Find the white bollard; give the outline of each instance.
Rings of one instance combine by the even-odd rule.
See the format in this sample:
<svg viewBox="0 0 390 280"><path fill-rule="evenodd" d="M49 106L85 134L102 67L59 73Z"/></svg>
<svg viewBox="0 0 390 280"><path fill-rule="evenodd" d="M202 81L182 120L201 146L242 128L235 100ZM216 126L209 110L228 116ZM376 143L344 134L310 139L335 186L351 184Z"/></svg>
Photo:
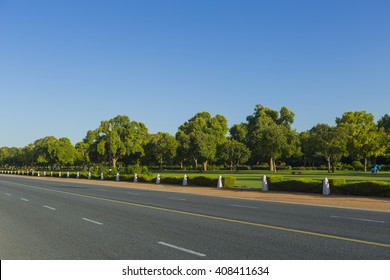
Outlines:
<svg viewBox="0 0 390 280"><path fill-rule="evenodd" d="M187 186L188 184L188 179L187 175L184 175L183 182L183 186Z"/></svg>
<svg viewBox="0 0 390 280"><path fill-rule="evenodd" d="M218 179L217 188L223 188L222 178L221 174Z"/></svg>
<svg viewBox="0 0 390 280"><path fill-rule="evenodd" d="M101 173L101 180L104 180L104 175L105 174Z"/></svg>
<svg viewBox="0 0 390 280"><path fill-rule="evenodd" d="M118 172L116 175L116 181L120 181L120 174Z"/></svg>
<svg viewBox="0 0 390 280"><path fill-rule="evenodd" d="M34 176L35 171L32 171L32 176ZM12 170L11 173L12 175Z"/></svg>
<svg viewBox="0 0 390 280"><path fill-rule="evenodd" d="M70 172L67 172L67 178L71 177L70 176Z"/></svg>
<svg viewBox="0 0 390 280"><path fill-rule="evenodd" d="M158 174L156 178L156 184L160 184L161 182L160 174Z"/></svg>
<svg viewBox="0 0 390 280"><path fill-rule="evenodd" d="M61 177L62 173L63 172L59 172L59 177Z"/></svg>
<svg viewBox="0 0 390 280"><path fill-rule="evenodd" d="M138 177L137 173L135 173L134 178L134 182L138 182Z"/></svg>
<svg viewBox="0 0 390 280"><path fill-rule="evenodd" d="M76 177L78 180L80 177L80 172L77 172Z"/></svg>
<svg viewBox="0 0 390 280"><path fill-rule="evenodd" d="M323 181L323 195L330 195L330 186L329 181L326 177Z"/></svg>
<svg viewBox="0 0 390 280"><path fill-rule="evenodd" d="M91 172L89 172L88 175L88 179L91 179Z"/></svg>
<svg viewBox="0 0 390 280"><path fill-rule="evenodd" d="M46 176L46 171L44 171L43 176Z"/></svg>
<svg viewBox="0 0 390 280"><path fill-rule="evenodd" d="M268 185L266 176L264 175L262 178L262 191L264 192L268 192Z"/></svg>
<svg viewBox="0 0 390 280"><path fill-rule="evenodd" d="M38 177L40 177L40 171L38 171L37 174Z"/></svg>
<svg viewBox="0 0 390 280"><path fill-rule="evenodd" d="M52 178L53 176L53 172L51 170L50 175Z"/></svg>

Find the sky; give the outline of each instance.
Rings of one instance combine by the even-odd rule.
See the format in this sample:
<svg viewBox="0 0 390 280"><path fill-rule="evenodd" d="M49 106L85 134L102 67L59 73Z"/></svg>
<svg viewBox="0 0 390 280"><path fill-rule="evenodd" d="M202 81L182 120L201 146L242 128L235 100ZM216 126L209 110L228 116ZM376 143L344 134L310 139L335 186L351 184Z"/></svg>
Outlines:
<svg viewBox="0 0 390 280"><path fill-rule="evenodd" d="M144 122L150 133L163 132L175 134L179 126L199 112L206 111L213 115L220 114L227 118L229 127L245 121L247 116L253 114L256 103L279 111L284 105L296 114L293 126L298 132L309 129L318 123L335 124L335 119L348 111L366 111L374 115L376 121L385 114L390 114L390 0L384 0L256 0L34 0L0 0L0 146L23 147L45 136L67 137L75 144L84 138L88 130L96 129L102 120L108 120L118 115L127 115L133 121Z"/></svg>

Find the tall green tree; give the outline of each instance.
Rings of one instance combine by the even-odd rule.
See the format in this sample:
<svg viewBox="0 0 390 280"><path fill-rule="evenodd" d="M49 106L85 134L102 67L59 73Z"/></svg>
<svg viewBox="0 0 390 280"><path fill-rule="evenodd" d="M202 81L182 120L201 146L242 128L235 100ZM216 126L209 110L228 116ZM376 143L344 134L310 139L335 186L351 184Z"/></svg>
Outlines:
<svg viewBox="0 0 390 280"><path fill-rule="evenodd" d="M164 168L163 167L163 163L170 160L173 160L176 155L178 147L178 142L175 137L167 133L161 132L157 132L159 133L151 135L149 144L148 145L148 150L157 161L160 165L160 169Z"/></svg>
<svg viewBox="0 0 390 280"><path fill-rule="evenodd" d="M106 155L114 168L116 168L116 164L119 159L126 155L132 155L137 154L144 155L144 147L149 140L148 130L144 124L136 121L130 121L129 117L123 115L119 115L108 121L102 121L98 130L97 138L95 140L97 144L97 150L100 155Z"/></svg>
<svg viewBox="0 0 390 280"><path fill-rule="evenodd" d="M56 141L48 143L48 151L50 156L56 163L61 169L61 166L66 165L73 165L78 156L75 148L69 139L65 137L61 138L60 138Z"/></svg>
<svg viewBox="0 0 390 280"><path fill-rule="evenodd" d="M336 162L340 161L342 157L347 155L346 144L347 146L347 140L346 135L344 131L338 127L332 127L326 124L318 124L309 131L309 140L312 149L325 158L328 164L328 172L335 172L334 166Z"/></svg>
<svg viewBox="0 0 390 280"><path fill-rule="evenodd" d="M251 150L253 158L258 161L265 160L269 161L270 171L276 171L276 159L281 158L282 156L287 158L299 151L298 141L297 133L290 127L294 120L294 113L285 107L282 107L280 111L270 109L261 105L257 105L253 114L247 117L247 129L248 133L247 138L247 145Z"/></svg>
<svg viewBox="0 0 390 280"><path fill-rule="evenodd" d="M236 170L237 170L237 166L246 162L249 160L251 154L250 150L246 147L246 145L238 141L230 139L228 139L222 144L221 149L221 158L229 162L231 171Z"/></svg>
<svg viewBox="0 0 390 280"><path fill-rule="evenodd" d="M178 132L176 134L176 138L183 149L185 146L185 151L181 150L181 155L190 158L192 158L195 164L196 169L200 160L203 164L203 170L207 171L208 162L216 159L217 149L218 145L221 145L226 139L226 135L228 131L227 122L226 118L220 114L213 117L207 112L200 112L186 122L178 128Z"/></svg>
<svg viewBox="0 0 390 280"><path fill-rule="evenodd" d="M375 124L373 115L364 111L356 111L354 112L347 112L343 114L341 118L336 118L337 126L345 132L347 136L347 150L350 156L359 160L364 158L364 163L365 171L367 171L368 157L376 157L385 154L386 147L383 144L383 135Z"/></svg>

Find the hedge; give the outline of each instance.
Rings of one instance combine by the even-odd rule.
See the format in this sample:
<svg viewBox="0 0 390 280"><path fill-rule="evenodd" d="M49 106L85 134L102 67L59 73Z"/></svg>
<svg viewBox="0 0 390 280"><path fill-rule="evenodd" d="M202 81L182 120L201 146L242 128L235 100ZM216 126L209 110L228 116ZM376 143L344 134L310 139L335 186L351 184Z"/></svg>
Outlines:
<svg viewBox="0 0 390 280"><path fill-rule="evenodd" d="M188 185L193 186L216 187L218 182L218 178L213 177L199 176L188 176ZM160 176L161 184L182 185L183 181L183 176ZM156 183L156 177L150 173L145 174L137 174L138 182L149 183ZM231 188L235 187L235 177L223 177L223 188ZM125 181L134 182L134 175L124 174L120 176L120 181ZM104 180L109 181L116 181L116 174L104 174ZM101 173L91 173L91 179L96 180L101 180ZM83 179L87 179L89 172L83 171L79 173L79 178ZM69 178L77 178L77 172L69 172ZM60 171L54 171L52 177L59 177ZM67 171L61 173L61 178L67 178ZM50 177L51 172L47 170L46 177ZM34 171L34 176L38 175L38 171ZM41 171L39 175L43 177L43 172ZM33 175L30 171L29 176ZM27 175L26 173L23 175Z"/></svg>
<svg viewBox="0 0 390 280"><path fill-rule="evenodd" d="M315 193L322 193L322 182L320 181L308 179L297 179L285 181L275 181L274 177L273 180L268 180L268 183L269 191L275 191L294 192Z"/></svg>

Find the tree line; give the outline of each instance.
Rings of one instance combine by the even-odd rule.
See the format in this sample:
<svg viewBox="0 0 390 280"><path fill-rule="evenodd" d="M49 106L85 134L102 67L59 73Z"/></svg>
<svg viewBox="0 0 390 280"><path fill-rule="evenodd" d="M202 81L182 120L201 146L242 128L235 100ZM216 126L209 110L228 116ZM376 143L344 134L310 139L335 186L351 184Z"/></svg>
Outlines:
<svg viewBox="0 0 390 280"><path fill-rule="evenodd" d="M0 147L0 156L2 168L32 168L51 169L68 167L88 169L94 166L107 166L115 168L134 165L141 166L157 166L161 169L168 165L207 171L210 164L227 166L232 170L236 170L239 165L265 165L272 171L276 171L277 166L304 166L313 167L325 164L329 172L334 172L336 163L349 162L360 163L367 171L368 164L378 160L386 163L390 163L390 116L386 114L376 123L372 114L364 111L348 112L336 118L334 126L326 124L317 124L309 130L298 133L292 126L295 114L286 107L282 107L279 111L256 104L253 114L247 116L246 121L228 128L227 119L221 115L212 116L207 112L200 112L179 126L175 136L162 131L151 135L143 122L132 121L126 115L119 115L109 120L103 120L97 128L87 132L85 138L74 145L65 137L58 139L52 136L41 138L22 148L8 147Z"/></svg>

